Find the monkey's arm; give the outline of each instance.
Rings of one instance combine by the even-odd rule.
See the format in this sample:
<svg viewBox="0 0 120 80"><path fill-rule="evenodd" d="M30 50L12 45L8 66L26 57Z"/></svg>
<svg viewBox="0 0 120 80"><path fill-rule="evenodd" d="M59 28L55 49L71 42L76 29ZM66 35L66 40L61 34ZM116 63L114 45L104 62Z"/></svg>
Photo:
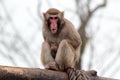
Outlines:
<svg viewBox="0 0 120 80"><path fill-rule="evenodd" d="M51 56L50 44L49 46L48 42L43 42L42 46L41 55L41 59L42 63L46 69L58 70L58 67L52 55Z"/></svg>
<svg viewBox="0 0 120 80"><path fill-rule="evenodd" d="M82 42L79 34L76 30L73 30L73 34L72 31L70 34L69 32L69 37L68 41L76 50L80 45L81 47Z"/></svg>
<svg viewBox="0 0 120 80"><path fill-rule="evenodd" d="M44 66L45 65L49 63L49 62L53 62L54 60L51 55L50 52L51 52L50 47L48 43L49 42L44 42L42 43L41 56L41 60Z"/></svg>
<svg viewBox="0 0 120 80"><path fill-rule="evenodd" d="M78 32L77 32L77 30L75 30L75 28L72 25L71 28L69 28L69 32L67 33L68 34L68 39L67 39L68 43L70 43L73 47L75 49L76 52L76 61L79 61L79 57L80 57L80 49L81 49L82 41L81 38ZM70 26L69 26L70 27ZM70 30L71 29L71 30Z"/></svg>
<svg viewBox="0 0 120 80"><path fill-rule="evenodd" d="M81 47L82 42L81 38L79 34L75 28L74 27L74 26L69 20L65 19L66 23L65 21L66 24L65 25L64 34L66 32L67 36L67 40L76 50L80 45Z"/></svg>

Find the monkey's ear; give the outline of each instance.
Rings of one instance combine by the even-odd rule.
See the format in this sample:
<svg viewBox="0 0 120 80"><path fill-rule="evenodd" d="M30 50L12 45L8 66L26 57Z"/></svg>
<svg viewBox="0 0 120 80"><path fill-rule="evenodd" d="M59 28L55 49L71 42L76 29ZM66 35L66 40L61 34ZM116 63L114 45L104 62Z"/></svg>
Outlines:
<svg viewBox="0 0 120 80"><path fill-rule="evenodd" d="M60 12L58 15L59 18L62 19L64 18L64 12Z"/></svg>
<svg viewBox="0 0 120 80"><path fill-rule="evenodd" d="M43 13L43 16L45 24L47 24L47 18L46 14L48 13Z"/></svg>
<svg viewBox="0 0 120 80"><path fill-rule="evenodd" d="M46 13L43 13L44 20L46 17Z"/></svg>
<svg viewBox="0 0 120 80"><path fill-rule="evenodd" d="M61 25L64 25L65 21L64 20L64 12L65 11L61 12Z"/></svg>
<svg viewBox="0 0 120 80"><path fill-rule="evenodd" d="M43 13L43 16L46 21L49 17L49 14L47 13Z"/></svg>
<svg viewBox="0 0 120 80"><path fill-rule="evenodd" d="M62 17L64 17L64 11L62 11L61 14Z"/></svg>

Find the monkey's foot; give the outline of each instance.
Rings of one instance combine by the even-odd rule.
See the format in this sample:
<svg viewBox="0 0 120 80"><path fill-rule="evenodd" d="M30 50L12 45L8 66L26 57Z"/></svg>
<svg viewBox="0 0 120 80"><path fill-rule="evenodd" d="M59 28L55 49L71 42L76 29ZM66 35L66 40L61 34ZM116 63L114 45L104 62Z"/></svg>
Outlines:
<svg viewBox="0 0 120 80"><path fill-rule="evenodd" d="M45 68L49 70L59 70L58 65L57 66L56 62L50 62L49 64L45 65Z"/></svg>
<svg viewBox="0 0 120 80"><path fill-rule="evenodd" d="M88 70L90 71L85 71L87 75L88 73L88 76L97 76L97 72L94 70Z"/></svg>
<svg viewBox="0 0 120 80"><path fill-rule="evenodd" d="M93 76L97 76L97 72L93 70L87 71L87 72L83 70L77 70L73 68L68 68L66 71L68 75L69 79L70 80L91 80L92 75Z"/></svg>

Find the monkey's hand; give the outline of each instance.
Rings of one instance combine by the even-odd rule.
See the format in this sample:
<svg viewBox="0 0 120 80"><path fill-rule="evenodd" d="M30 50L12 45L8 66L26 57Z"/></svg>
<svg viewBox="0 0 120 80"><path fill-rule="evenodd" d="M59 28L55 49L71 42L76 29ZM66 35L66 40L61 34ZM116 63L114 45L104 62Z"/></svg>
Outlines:
<svg viewBox="0 0 120 80"><path fill-rule="evenodd" d="M45 64L45 68L49 70L59 70L58 66L56 62L49 62L46 66Z"/></svg>
<svg viewBox="0 0 120 80"><path fill-rule="evenodd" d="M57 45L53 44L52 43L50 49L51 47L51 51L56 51L56 53L58 48Z"/></svg>

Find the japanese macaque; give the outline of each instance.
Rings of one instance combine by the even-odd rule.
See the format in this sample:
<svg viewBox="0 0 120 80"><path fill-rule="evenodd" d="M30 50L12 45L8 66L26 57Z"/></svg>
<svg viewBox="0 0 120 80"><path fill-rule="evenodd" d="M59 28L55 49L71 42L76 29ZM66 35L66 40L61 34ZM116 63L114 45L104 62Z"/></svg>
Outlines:
<svg viewBox="0 0 120 80"><path fill-rule="evenodd" d="M64 12L62 12L54 8L50 8L47 12L43 13L44 19L43 32L44 42L42 43L41 60L46 70L47 69L54 70L67 71L65 70L72 68L70 69L75 68L75 64L79 59L80 53L80 49L82 42L79 34L76 29L75 29L73 24L68 20L64 18Z"/></svg>

